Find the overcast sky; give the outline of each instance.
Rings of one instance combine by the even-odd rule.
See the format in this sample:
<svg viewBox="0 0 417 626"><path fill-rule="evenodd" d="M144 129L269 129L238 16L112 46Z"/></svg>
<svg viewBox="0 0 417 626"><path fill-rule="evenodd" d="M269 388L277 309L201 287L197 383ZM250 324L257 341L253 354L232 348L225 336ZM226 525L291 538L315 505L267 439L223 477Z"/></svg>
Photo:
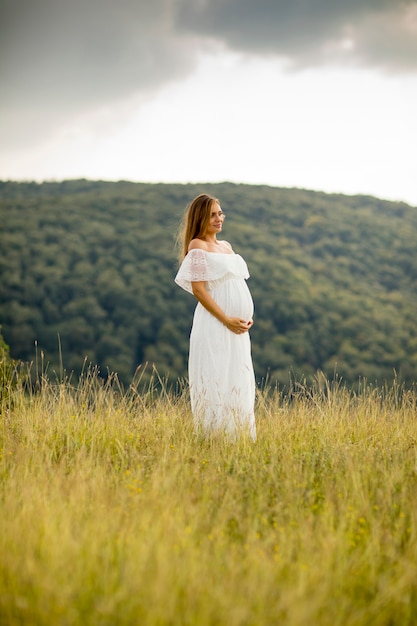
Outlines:
<svg viewBox="0 0 417 626"><path fill-rule="evenodd" d="M0 179L48 180L84 177L98 179L172 182L207 182L228 181L312 189L351 194L364 193L417 205L416 143L417 139L417 0L116 0L0 0Z"/></svg>

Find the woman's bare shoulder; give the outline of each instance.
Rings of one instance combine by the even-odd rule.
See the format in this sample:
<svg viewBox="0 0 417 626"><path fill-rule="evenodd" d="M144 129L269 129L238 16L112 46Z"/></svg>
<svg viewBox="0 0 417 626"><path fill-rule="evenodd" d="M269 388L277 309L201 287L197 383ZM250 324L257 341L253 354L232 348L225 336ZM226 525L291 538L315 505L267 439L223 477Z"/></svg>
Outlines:
<svg viewBox="0 0 417 626"><path fill-rule="evenodd" d="M194 239L190 241L188 248L188 252L194 249L198 249L207 251L208 250L208 246L207 242L197 238Z"/></svg>

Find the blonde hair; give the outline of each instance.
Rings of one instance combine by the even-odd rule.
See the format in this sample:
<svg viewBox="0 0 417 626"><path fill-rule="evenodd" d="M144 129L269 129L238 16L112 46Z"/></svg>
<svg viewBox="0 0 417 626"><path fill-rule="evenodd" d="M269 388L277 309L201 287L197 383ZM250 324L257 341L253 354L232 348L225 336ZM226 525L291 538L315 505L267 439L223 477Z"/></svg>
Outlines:
<svg viewBox="0 0 417 626"><path fill-rule="evenodd" d="M212 210L214 204L218 203L218 199L213 196L204 193L198 195L188 206L181 225L178 239L178 243L180 250L180 262L186 256L190 242L195 238L203 238L208 226Z"/></svg>

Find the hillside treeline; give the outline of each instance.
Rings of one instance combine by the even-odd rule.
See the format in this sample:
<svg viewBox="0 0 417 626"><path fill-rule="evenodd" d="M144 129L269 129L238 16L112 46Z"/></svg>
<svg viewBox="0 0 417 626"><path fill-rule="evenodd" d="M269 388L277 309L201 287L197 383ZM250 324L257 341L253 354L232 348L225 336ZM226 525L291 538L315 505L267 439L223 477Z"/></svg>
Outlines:
<svg viewBox="0 0 417 626"><path fill-rule="evenodd" d="M79 373L86 362L99 366L101 372L116 371L123 382L128 384L138 364L154 364L161 375L174 380L186 376L189 331L195 304L194 298L177 287L173 281L178 266L175 236L186 205L196 194L205 191L217 195L227 216L222 234L247 261L251 275L249 284L255 303L255 324L251 332L255 370L259 381L266 378L285 386L290 375L310 378L320 369L330 378L336 373L350 384L362 377L379 382L396 377L408 384L417 379L417 209L402 203L387 202L371 197L334 195L300 190L229 184L184 185L95 182L82 180L57 183L0 183L0 218L1 240L0 271L0 323L12 357L32 362L39 354L51 373L60 369L60 353L65 371Z"/></svg>

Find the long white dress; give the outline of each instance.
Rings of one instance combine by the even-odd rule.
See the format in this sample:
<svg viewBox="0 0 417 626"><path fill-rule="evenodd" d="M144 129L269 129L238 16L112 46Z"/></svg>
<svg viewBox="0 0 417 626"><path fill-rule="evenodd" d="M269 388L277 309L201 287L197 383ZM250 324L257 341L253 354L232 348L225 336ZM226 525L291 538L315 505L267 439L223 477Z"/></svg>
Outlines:
<svg viewBox="0 0 417 626"><path fill-rule="evenodd" d="M189 365L189 379L191 406L196 426L206 432L218 430L234 435L243 430L247 430L252 438L256 439L256 431L254 411L255 395L255 380L251 354L250 333L236 334L229 330L198 302L195 310L190 338ZM213 253L194 248L185 257L175 278L175 282L186 291L192 293L192 282L205 280L207 289L217 303L228 316L238 317L248 321L253 317L253 301L246 283L249 273L245 260L237 254Z"/></svg>

